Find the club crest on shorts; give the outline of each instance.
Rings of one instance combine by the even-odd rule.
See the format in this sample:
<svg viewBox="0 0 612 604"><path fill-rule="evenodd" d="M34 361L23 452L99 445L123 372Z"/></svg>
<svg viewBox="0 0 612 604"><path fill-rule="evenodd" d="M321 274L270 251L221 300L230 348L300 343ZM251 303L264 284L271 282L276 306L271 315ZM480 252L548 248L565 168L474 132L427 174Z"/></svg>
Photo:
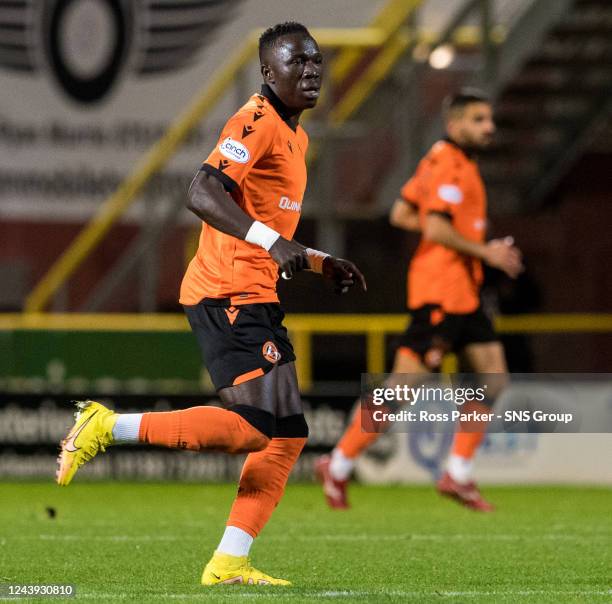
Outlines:
<svg viewBox="0 0 612 604"><path fill-rule="evenodd" d="M262 353L266 360L272 363L277 363L281 359L281 355L276 346L273 342L268 341L263 344Z"/></svg>

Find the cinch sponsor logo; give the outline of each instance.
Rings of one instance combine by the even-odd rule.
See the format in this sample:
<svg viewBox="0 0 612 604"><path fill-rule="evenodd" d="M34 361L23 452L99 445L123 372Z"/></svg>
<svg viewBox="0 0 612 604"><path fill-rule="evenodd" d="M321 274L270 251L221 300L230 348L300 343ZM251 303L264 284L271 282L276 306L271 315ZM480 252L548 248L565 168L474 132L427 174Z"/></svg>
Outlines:
<svg viewBox="0 0 612 604"><path fill-rule="evenodd" d="M220 145L219 148L221 154L230 159L239 163L247 163L250 158L249 150L241 143L228 136Z"/></svg>
<svg viewBox="0 0 612 604"><path fill-rule="evenodd" d="M288 210L292 211L301 212L301 207L302 203L300 202L290 200L288 197L284 196L280 198L279 207L284 210Z"/></svg>

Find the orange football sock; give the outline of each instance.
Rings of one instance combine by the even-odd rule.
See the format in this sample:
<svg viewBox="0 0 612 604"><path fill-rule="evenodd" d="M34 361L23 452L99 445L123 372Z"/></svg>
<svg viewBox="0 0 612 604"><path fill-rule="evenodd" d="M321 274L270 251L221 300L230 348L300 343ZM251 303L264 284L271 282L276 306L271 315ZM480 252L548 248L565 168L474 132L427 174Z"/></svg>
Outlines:
<svg viewBox="0 0 612 604"><path fill-rule="evenodd" d="M472 459L485 436L488 422L484 420L472 420L460 422L459 428L455 433L451 450L452 454L468 459ZM462 406L462 413L475 412L484 414L492 412L489 406L473 401L469 401Z"/></svg>
<svg viewBox="0 0 612 604"><path fill-rule="evenodd" d="M362 432L362 418L366 421L370 418L367 411L362 409L360 405L356 410L350 423L336 447L349 459L353 459L359 456L362 451L363 451L379 438L381 432Z"/></svg>
<svg viewBox="0 0 612 604"><path fill-rule="evenodd" d="M288 477L308 438L273 438L267 447L262 451L251 453L247 456L240 478L238 493L231 510L228 520L226 525L240 528L255 538L265 525L282 497Z"/></svg>
<svg viewBox="0 0 612 604"><path fill-rule="evenodd" d="M172 448L188 449L197 451L206 450L214 450L232 453L242 453L262 450L269 444L269 439L240 415L233 411L211 406L199 406L177 411L144 413L142 419L139 432L139 438L141 442Z"/></svg>

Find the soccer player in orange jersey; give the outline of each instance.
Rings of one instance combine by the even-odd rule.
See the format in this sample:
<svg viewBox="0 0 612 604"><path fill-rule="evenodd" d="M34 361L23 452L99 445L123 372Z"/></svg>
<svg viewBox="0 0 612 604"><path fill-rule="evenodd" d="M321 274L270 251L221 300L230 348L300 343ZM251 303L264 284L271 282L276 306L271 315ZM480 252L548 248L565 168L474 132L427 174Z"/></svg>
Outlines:
<svg viewBox="0 0 612 604"><path fill-rule="evenodd" d="M475 156L490 144L495 130L491 102L478 90L466 89L445 100L443 108L447 137L434 145L420 163L415 173L404 186L390 213L390 221L395 227L422 232L421 240L409 267L407 283L411 322L395 355L392 380L402 379L400 374L422 375L439 369L444 354L451 351L461 354L467 366L475 373L502 374L488 391L488 405L472 401L464 405L463 411L487 412L505 381L506 363L503 349L495 334L491 322L482 310L479 296L482 279L482 262L503 271L514 279L522 270L521 254L510 238L485 242L486 214L486 194ZM445 471L437 483L438 491L475 510L491 511L494 507L482 497L472 477L473 459L486 430L486 424L472 424L456 431ZM325 456L318 461L317 474L323 484L328 504L334 508L348 508L347 484L357 456L378 438L379 434L362 432L360 409L330 456Z"/></svg>
<svg viewBox="0 0 612 604"><path fill-rule="evenodd" d="M274 578L252 567L247 557L252 543L267 522L283 494L288 477L309 435L297 383L293 349L285 327L276 291L279 270L287 279L299 270L312 270L331 280L340 294L358 283L365 290L365 280L353 263L306 247L292 239L299 220L306 183L306 152L309 138L299 124L301 113L317 104L323 72L323 59L317 43L302 24L289 22L265 30L259 41L260 64L264 82L260 93L255 94L226 122L217 144L190 185L188 206L203 222L198 249L185 274L179 296L203 352L204 361L225 408L203 406L170 412L118 415L96 402L79 403L82 412L62 445L57 476L58 484L68 485L78 467L112 444L136 442L173 448L248 453L240 478L238 491L222 539L202 575L202 585L227 584L286 585L290 582Z"/></svg>

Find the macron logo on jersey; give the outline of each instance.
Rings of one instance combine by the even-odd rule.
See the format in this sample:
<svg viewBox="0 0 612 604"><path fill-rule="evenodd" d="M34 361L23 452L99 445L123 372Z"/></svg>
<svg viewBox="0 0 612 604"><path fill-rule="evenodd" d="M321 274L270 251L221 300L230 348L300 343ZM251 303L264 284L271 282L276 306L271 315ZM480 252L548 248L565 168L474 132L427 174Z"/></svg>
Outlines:
<svg viewBox="0 0 612 604"><path fill-rule="evenodd" d="M285 196L281 196L279 203L279 207L284 210L288 210L297 212L301 212L301 202L293 201Z"/></svg>
<svg viewBox="0 0 612 604"><path fill-rule="evenodd" d="M228 137L220 144L219 149L222 155L231 160L244 164L248 162L250 158L250 154L247 148L241 143L229 137Z"/></svg>
<svg viewBox="0 0 612 604"><path fill-rule="evenodd" d="M438 194L439 198L448 203L455 204L460 204L463 200L463 194L460 188L455 185L446 184L442 185L438 188Z"/></svg>

